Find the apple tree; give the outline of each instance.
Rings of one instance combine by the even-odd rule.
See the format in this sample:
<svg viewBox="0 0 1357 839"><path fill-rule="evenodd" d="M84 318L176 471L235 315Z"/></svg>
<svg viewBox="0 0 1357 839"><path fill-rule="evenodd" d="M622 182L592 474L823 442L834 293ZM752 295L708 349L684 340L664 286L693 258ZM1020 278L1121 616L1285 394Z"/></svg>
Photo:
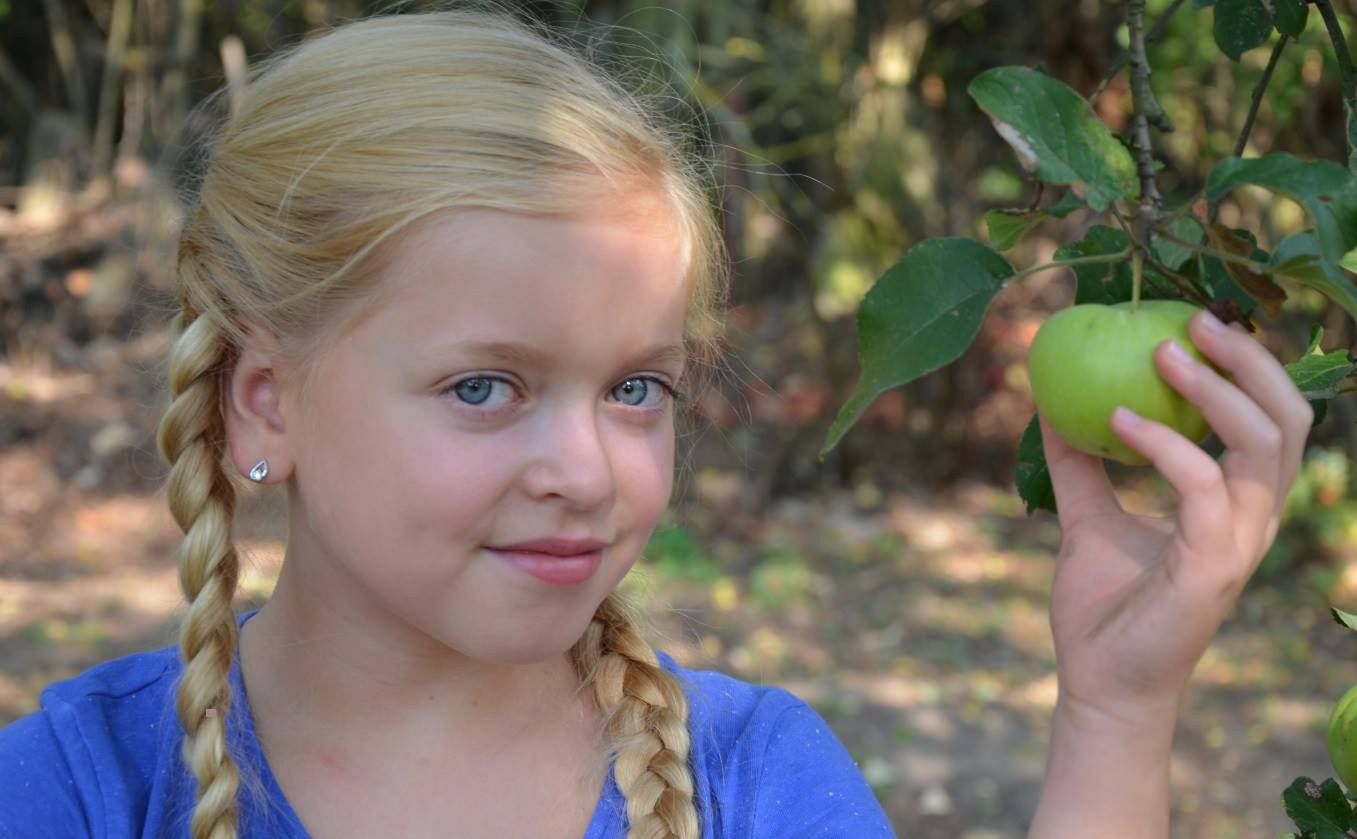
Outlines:
<svg viewBox="0 0 1357 839"><path fill-rule="evenodd" d="M921 240L875 281L856 314L860 378L830 427L821 455L833 448L879 395L954 362L974 343L990 305L1003 290L1039 272L1064 267L1075 274L1074 306L1052 317L1042 329L1078 308L1101 320L1064 329L1072 335L1109 327L1112 318L1173 303L1189 315L1199 306L1256 334L1260 320L1278 316L1291 286L1313 289L1357 319L1357 115L1357 76L1337 14L1329 0L1192 0L1195 8L1211 6L1213 41L1230 60L1272 41L1267 67L1256 86L1232 155L1218 161L1195 194L1170 205L1157 187L1153 137L1174 127L1156 99L1145 45L1186 2L1175 0L1147 33L1145 0L1125 3L1129 48L1089 98L1039 69L1007 65L986 70L970 81L968 92L1034 183L1036 198L1025 208L992 210L985 215L988 243L964 237ZM1244 158L1245 146L1274 69L1315 11L1334 50L1341 79L1348 160L1305 159L1282 151ZM1298 778L1282 797L1301 837L1357 837L1357 812L1336 781ZM1323 422L1329 400L1357 389L1357 360L1348 350L1321 351L1322 328L1315 324L1305 351L1285 368L1315 409L1315 424ZM1260 188L1295 201L1304 210L1304 228L1276 242L1261 242L1258 232L1221 223L1220 205L1242 187ZM1054 509L1055 504L1035 414L1019 442L1016 484L1029 512ZM1050 262L1016 266L1003 255L1045 220L1082 215L1083 237L1058 247ZM1357 697L1355 692L1336 708L1330 737L1331 755L1344 783L1357 783ZM1129 74L1131 108L1129 137L1116 136L1096 114L1090 102L1122 70ZM1082 413L1056 429L1073 442L1069 427L1106 428L1111 403L1079 406ZM1151 353L1160 339L1172 336L1171 324L1143 343L1143 379L1156 380ZM1042 405L1040 362L1035 342L1030 363L1034 397ZM1133 464L1133 453L1103 448L1095 438L1084 449ZM1118 359L1086 388L1116 387ZM1196 440L1205 435L1198 416L1173 423ZM1063 337L1054 354L1068 357L1079 338ZM1098 346L1081 353L1097 361Z"/></svg>

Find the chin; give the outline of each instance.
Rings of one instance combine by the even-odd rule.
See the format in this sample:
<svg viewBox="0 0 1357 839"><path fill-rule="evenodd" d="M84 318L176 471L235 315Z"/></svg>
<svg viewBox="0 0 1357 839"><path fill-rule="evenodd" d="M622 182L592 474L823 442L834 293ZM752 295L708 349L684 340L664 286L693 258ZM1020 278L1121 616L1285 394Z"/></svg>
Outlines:
<svg viewBox="0 0 1357 839"><path fill-rule="evenodd" d="M463 650L464 654L484 661L512 665L530 665L558 658L567 654L583 635L588 623L588 618L577 626L564 627L560 624L544 627L540 631L511 635L497 635L478 639L474 648Z"/></svg>

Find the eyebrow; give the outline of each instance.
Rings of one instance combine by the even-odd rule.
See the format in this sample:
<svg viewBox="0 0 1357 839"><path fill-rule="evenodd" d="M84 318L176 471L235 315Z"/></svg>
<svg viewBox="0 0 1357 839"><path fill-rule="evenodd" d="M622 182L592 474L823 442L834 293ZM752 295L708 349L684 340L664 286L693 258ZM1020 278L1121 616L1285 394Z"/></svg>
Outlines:
<svg viewBox="0 0 1357 839"><path fill-rule="evenodd" d="M480 342L464 341L451 344L448 349L474 356L487 358L511 364L549 366L556 361L559 354L547 351L522 343L498 341L486 341ZM682 364L687 358L687 351L683 345L675 344L651 348L628 361L628 365L642 365L671 363Z"/></svg>

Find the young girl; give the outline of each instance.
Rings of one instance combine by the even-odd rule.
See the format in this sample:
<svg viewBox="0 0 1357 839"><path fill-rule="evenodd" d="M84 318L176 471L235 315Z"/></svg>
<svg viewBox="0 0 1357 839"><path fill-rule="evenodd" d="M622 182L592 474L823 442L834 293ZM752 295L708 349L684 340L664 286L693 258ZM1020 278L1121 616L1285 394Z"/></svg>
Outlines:
<svg viewBox="0 0 1357 839"><path fill-rule="evenodd" d="M305 43L264 66L216 138L179 248L180 301L160 445L171 465L167 498L185 534L178 560L189 607L179 648L116 659L44 692L41 710L0 732L0 837L678 837L871 837L892 835L880 806L824 720L790 693L683 668L645 644L615 591L665 509L671 490L676 400L714 355L724 278L720 236L695 167L653 114L554 37L497 12L463 11L362 20ZM1064 534L1051 603L1060 689L1046 778L1031 835L1130 838L1168 835L1168 763L1178 701L1192 668L1272 538L1311 423L1311 410L1274 359L1246 335L1199 316L1192 338L1234 381L1159 348L1160 373L1202 409L1229 450L1219 463L1169 429L1119 414L1117 434L1154 463L1183 497L1174 520L1142 519L1122 512L1099 463L1044 433ZM232 614L238 567L231 532L239 476L285 489L290 511L286 559L272 599L255 614Z"/></svg>

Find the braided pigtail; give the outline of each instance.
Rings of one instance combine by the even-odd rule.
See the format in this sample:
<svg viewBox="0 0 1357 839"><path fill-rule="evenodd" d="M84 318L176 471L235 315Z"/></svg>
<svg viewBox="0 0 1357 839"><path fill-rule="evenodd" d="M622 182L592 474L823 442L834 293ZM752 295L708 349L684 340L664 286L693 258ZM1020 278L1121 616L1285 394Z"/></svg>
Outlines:
<svg viewBox="0 0 1357 839"><path fill-rule="evenodd" d="M224 422L220 406L225 340L221 330L207 317L197 317L187 302L174 327L175 338L169 357L169 387L172 400L160 423L157 440L161 452L171 466L166 489L170 509L185 535L176 553L181 585L189 606L179 639L184 666L178 689L177 712L185 733L181 755L197 779L197 795L191 823L192 839L235 839L239 773L226 745L226 727L231 701L229 674L237 646L237 624L231 607L238 576L238 561L231 534L237 493L222 465L225 441Z"/></svg>
<svg viewBox="0 0 1357 839"><path fill-rule="evenodd" d="M635 620L616 591L601 604L585 634L572 650L575 666L587 684L592 684L598 704L605 716L607 732L616 757L614 773L617 784L627 803L630 839L697 839L699 834L692 773L689 767L688 701L678 680L661 666L650 646L640 637Z"/></svg>

